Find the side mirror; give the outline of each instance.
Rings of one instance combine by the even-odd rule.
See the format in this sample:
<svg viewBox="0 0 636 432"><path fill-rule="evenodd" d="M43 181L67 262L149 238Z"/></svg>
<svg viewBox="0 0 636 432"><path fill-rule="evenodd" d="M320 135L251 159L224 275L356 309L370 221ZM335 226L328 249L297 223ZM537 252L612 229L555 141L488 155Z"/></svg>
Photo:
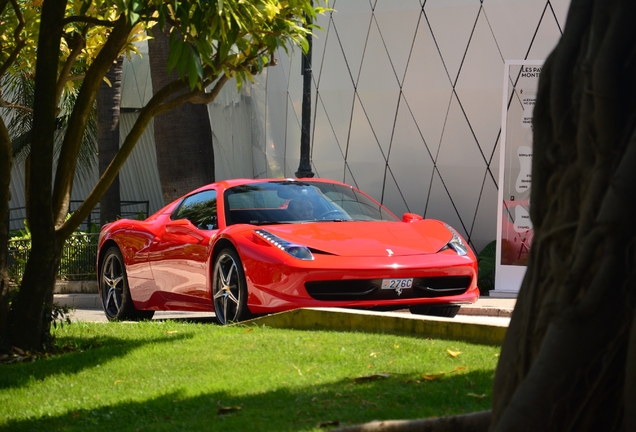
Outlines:
<svg viewBox="0 0 636 432"><path fill-rule="evenodd" d="M423 217L418 214L412 213L404 213L402 217L402 222L409 223L415 222L423 220Z"/></svg>

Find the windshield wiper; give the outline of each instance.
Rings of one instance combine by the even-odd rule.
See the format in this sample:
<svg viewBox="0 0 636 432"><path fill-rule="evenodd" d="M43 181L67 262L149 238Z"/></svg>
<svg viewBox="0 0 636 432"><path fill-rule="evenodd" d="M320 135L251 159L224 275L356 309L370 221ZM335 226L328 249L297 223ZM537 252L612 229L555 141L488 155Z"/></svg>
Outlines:
<svg viewBox="0 0 636 432"><path fill-rule="evenodd" d="M266 225L270 225L287 224L291 224L295 222L293 221L258 221L254 222L249 222L249 224L257 226Z"/></svg>
<svg viewBox="0 0 636 432"><path fill-rule="evenodd" d="M354 220L350 219L345 219L339 218L335 219L319 219L314 222L350 222Z"/></svg>

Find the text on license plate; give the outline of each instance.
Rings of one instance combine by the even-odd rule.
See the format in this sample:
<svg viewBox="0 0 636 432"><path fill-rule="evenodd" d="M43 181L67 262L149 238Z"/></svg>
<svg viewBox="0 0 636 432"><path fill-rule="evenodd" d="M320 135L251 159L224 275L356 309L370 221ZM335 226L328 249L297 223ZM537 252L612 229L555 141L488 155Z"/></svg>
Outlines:
<svg viewBox="0 0 636 432"><path fill-rule="evenodd" d="M404 278L400 279L383 279L382 282L381 289L402 289L411 288L413 283L413 278Z"/></svg>

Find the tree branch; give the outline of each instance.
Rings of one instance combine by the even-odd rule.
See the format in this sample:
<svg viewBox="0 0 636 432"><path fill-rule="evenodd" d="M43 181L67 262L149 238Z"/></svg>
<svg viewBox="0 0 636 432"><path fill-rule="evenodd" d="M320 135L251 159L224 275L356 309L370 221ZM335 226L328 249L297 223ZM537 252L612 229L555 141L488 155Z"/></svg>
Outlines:
<svg viewBox="0 0 636 432"><path fill-rule="evenodd" d="M7 101L1 98L0 99L0 107L7 108L12 108L19 109L32 113L33 109L30 107L23 106L13 103Z"/></svg>
<svg viewBox="0 0 636 432"><path fill-rule="evenodd" d="M123 14L111 32L109 37L92 64L88 69L71 115L60 153L53 192L53 212L55 225L59 226L64 222L70 201L70 196L72 188L77 158L90 112L103 78L121 52L127 41L132 28L128 24Z"/></svg>
<svg viewBox="0 0 636 432"><path fill-rule="evenodd" d="M190 102L194 104L208 104L212 102L217 97L221 90L224 85L229 79L224 73L216 82L210 93L202 92L192 98Z"/></svg>
<svg viewBox="0 0 636 432"><path fill-rule="evenodd" d="M69 78L70 71L76 59L86 46L86 41L84 35L80 35L79 33L74 33L73 37L71 40L72 50L67 58L57 81L56 95L56 99L58 106L65 85Z"/></svg>
<svg viewBox="0 0 636 432"><path fill-rule="evenodd" d="M157 108L155 114L156 115L169 111L187 102L199 104L203 103L207 104L214 100L218 95L223 86L228 80L227 75L222 75L217 81L210 93L205 93L205 91L196 89L179 95L167 101L160 104ZM206 87L206 83L204 81L204 88ZM213 83L210 81L208 85Z"/></svg>
<svg viewBox="0 0 636 432"><path fill-rule="evenodd" d="M9 0L13 7L19 24L14 31L14 40L16 44L8 57L3 63L0 67L0 76L3 76L16 59L18 55L22 49L26 44L26 40L20 39L20 34L26 23L23 16L19 6L16 0ZM6 2L1 5L3 11L6 6Z"/></svg>
<svg viewBox="0 0 636 432"><path fill-rule="evenodd" d="M70 218L58 226L56 234L59 239L67 238L83 221L97 204L108 188L132 151L152 118L159 113L159 108L164 101L173 94L187 88L187 84L181 80L177 79L157 92L140 112L138 117L131 130L126 137L119 150L92 190L79 207L71 216Z"/></svg>
<svg viewBox="0 0 636 432"><path fill-rule="evenodd" d="M117 21L103 20L91 17L85 16L69 16L61 21L63 27L69 24L74 23L81 23L90 24L98 26L110 27L114 27L117 25Z"/></svg>

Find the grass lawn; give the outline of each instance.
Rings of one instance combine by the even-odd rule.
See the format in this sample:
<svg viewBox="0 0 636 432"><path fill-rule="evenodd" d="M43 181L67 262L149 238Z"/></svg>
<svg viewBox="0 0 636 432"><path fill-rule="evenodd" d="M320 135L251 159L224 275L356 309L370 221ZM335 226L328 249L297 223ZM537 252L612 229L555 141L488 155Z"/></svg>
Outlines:
<svg viewBox="0 0 636 432"><path fill-rule="evenodd" d="M13 431L30 430L88 431L92 430L143 431L203 430L218 431L297 431L322 430L376 420L419 418L477 411L490 408L493 376L500 348L461 342L376 334L302 331L242 326L231 327L170 321L151 321L140 323L74 323L55 330L58 344L78 348L73 352L28 363L0 365L0 429Z"/></svg>

